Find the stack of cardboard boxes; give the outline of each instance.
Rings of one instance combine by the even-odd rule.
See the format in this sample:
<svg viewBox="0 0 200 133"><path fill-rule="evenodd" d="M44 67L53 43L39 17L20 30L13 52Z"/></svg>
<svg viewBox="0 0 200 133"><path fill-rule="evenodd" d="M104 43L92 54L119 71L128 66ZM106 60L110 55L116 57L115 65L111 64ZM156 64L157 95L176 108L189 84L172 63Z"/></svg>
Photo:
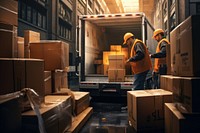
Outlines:
<svg viewBox="0 0 200 133"><path fill-rule="evenodd" d="M130 70L130 65L125 63L125 59L126 61L128 58L128 48L124 48L120 45L110 45L110 51L103 51L103 60L95 60L94 64L98 65L97 66L97 74L102 74L106 76L108 76L108 81L113 82L124 82L125 80L125 75L131 73Z"/></svg>
<svg viewBox="0 0 200 133"><path fill-rule="evenodd" d="M69 44L58 40L40 40L40 33L29 30L24 30L24 37L17 37L18 15L18 1L14 0L1 0L0 5L0 40L1 38L0 47L0 87L1 85L0 94L0 116L4 122L0 128L1 132L34 132L39 133L40 126L44 126L45 132L52 133L72 132L76 131L77 133L92 113L92 109L89 105L90 98L88 92L74 92L75 97L68 95L54 95L53 93L68 89L68 78L67 71L69 64ZM32 110L29 102L27 96L20 97L18 92L24 88L32 88L39 96L39 98L32 93L29 95L35 104L36 103L39 107L40 115ZM72 107L75 107L76 116L74 118L75 122L72 122Z"/></svg>
<svg viewBox="0 0 200 133"><path fill-rule="evenodd" d="M165 104L165 129L166 133L181 133L198 132L200 128L200 108L199 104L200 100L199 98L200 92L200 66L199 57L200 41L198 37L198 34L200 30L200 25L199 27L200 19L200 15L195 15L189 17L175 28L170 34L170 39L171 43L170 48L171 63L167 65L171 67L171 75L167 75L161 76L161 87L165 89L169 90L173 92L173 103L169 103Z"/></svg>

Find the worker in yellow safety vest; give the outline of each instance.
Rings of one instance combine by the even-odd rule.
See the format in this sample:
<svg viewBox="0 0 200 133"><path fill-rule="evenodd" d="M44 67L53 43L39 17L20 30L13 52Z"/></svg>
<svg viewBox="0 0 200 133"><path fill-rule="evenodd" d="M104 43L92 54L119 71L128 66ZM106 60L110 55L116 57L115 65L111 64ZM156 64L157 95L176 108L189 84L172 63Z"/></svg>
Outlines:
<svg viewBox="0 0 200 133"><path fill-rule="evenodd" d="M156 50L156 53L155 54L151 54L150 56L151 58L155 58L154 63L153 77L154 81L154 88L159 88L160 86L160 81L159 83L160 75L165 75L167 73L166 56L166 45L168 45L171 43L165 38L164 31L161 29L156 29L153 34L152 38L156 40L158 42Z"/></svg>
<svg viewBox="0 0 200 133"><path fill-rule="evenodd" d="M144 88L144 84L146 77L147 74L152 67L151 62L149 55L149 53L145 44L140 40L135 38L135 36L131 33L129 32L124 35L124 44L128 45L128 47L130 51L130 58L125 62L130 63L133 74L134 73L133 90L143 90Z"/></svg>

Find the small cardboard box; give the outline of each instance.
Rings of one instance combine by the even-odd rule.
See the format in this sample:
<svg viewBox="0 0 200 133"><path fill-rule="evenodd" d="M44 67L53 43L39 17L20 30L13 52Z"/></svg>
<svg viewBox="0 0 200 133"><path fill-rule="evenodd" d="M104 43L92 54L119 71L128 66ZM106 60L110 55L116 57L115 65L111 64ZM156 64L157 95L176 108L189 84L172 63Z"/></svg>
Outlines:
<svg viewBox="0 0 200 133"><path fill-rule="evenodd" d="M44 83L45 95L49 95L52 94L52 76L51 78L52 74L51 76L51 71L44 71Z"/></svg>
<svg viewBox="0 0 200 133"><path fill-rule="evenodd" d="M160 130L164 129L164 103L168 102L172 102L172 92L166 91L161 89L157 89L155 90L144 90L132 91L128 91L128 97L127 95L128 103L128 119L133 127L138 131L151 131Z"/></svg>

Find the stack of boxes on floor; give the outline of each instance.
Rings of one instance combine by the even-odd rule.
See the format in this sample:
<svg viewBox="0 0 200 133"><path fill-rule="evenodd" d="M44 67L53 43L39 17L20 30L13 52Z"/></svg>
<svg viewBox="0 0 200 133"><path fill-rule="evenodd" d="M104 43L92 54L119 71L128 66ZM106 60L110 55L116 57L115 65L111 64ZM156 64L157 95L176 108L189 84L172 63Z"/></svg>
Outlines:
<svg viewBox="0 0 200 133"><path fill-rule="evenodd" d="M167 75L161 76L161 87L165 89L173 92L173 103L165 103L165 133L181 133L200 132L200 105L199 107L200 99L199 97L200 93L200 64L199 59L200 41L199 37L200 25L199 26L200 20L200 16L196 15L189 17L183 22L176 27L170 34L170 43L171 41L170 49L170 53L171 64L167 64L169 66L171 65L171 75Z"/></svg>
<svg viewBox="0 0 200 133"><path fill-rule="evenodd" d="M24 31L24 37L17 37L18 7L18 2L14 0L2 0L0 4L0 37L1 41L0 46L0 87L1 85L0 94L0 117L2 122L0 128L1 132L20 132L39 133L39 126L42 126L38 123L43 121L45 131L51 133L72 132L78 132L83 125L92 113L92 109L89 105L89 93L85 92L71 92L68 88L67 69L69 65L69 44L62 41L54 40L40 40L40 33L28 30ZM27 97L19 97L19 92L24 88L32 88L39 96L39 98L33 97L34 101L40 107L39 109L42 120L39 117L37 113L32 110ZM53 93L60 93L66 90L72 94L67 93L60 95ZM73 119L73 112L76 112Z"/></svg>
<svg viewBox="0 0 200 133"><path fill-rule="evenodd" d="M129 91L127 96L128 100L128 118L131 125L138 131L143 130L143 131L148 130L155 132L155 130L160 130L163 132L165 129L165 133L183 133L200 132L200 105L199 107L200 99L199 97L200 93L200 63L198 57L199 57L200 41L198 37L198 33L200 30L199 22L200 24L200 16L196 15L188 18L174 29L170 34L170 40L171 44L167 46L167 64L169 68L167 74L169 75L162 75L160 79L161 89L151 90Z"/></svg>
<svg viewBox="0 0 200 133"><path fill-rule="evenodd" d="M128 74L126 75L130 74L130 66L129 64L125 64L125 60L129 59L128 58L128 49L126 48L121 47L121 45L110 45L110 51L103 51L103 61L99 60L95 60L95 62L93 63L97 64L97 74L102 74L106 76L108 76L108 81L113 82L121 82L125 81L125 75Z"/></svg>

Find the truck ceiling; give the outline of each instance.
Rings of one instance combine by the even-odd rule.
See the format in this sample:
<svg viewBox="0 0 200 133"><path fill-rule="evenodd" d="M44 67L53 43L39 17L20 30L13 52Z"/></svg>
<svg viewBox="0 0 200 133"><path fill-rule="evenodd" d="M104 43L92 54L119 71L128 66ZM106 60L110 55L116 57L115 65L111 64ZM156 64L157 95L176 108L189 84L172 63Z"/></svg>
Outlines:
<svg viewBox="0 0 200 133"><path fill-rule="evenodd" d="M108 29L112 31L119 32L119 31L122 32L132 31L141 30L142 21L142 17L144 17L144 14L142 13L127 13L125 14L111 14L93 15L84 15L80 16L80 19L83 20L88 21L98 26L105 27L103 28Z"/></svg>

